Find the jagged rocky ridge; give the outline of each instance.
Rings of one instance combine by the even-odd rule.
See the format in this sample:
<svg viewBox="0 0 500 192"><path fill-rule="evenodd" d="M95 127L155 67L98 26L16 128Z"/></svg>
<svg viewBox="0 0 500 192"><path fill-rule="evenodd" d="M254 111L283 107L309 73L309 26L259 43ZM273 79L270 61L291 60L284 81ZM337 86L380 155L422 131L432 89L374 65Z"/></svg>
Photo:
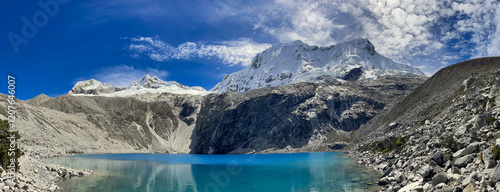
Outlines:
<svg viewBox="0 0 500 192"><path fill-rule="evenodd" d="M387 76L402 76L423 75L422 71L408 65L397 63L377 53L372 43L366 39L360 39L342 43L328 47L310 46L298 40L290 43L277 44L258 54L254 57L251 66L242 70L228 75L210 91L221 92L231 91L236 92L242 92L257 88L283 85L304 82L313 82L320 83L324 79L331 78L335 78L352 81L359 80L373 80Z"/></svg>
<svg viewBox="0 0 500 192"><path fill-rule="evenodd" d="M368 165L384 173L379 183L384 186L382 191L500 191L500 121L500 58L480 58L449 66L441 70L416 89L400 103L396 105L386 114L380 117L373 118L371 122L360 128L355 135L365 140L353 146L350 150L350 154L360 159L358 163ZM395 144L395 140L389 141L389 137L398 138L401 146L385 153L369 151L377 147L373 143ZM368 137L362 137L372 131Z"/></svg>

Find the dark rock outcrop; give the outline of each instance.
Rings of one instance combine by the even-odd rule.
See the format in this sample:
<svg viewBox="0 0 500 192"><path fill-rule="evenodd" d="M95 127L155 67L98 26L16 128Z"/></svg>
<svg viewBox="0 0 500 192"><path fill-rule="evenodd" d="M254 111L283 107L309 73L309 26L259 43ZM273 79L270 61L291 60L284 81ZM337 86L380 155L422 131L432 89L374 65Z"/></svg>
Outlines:
<svg viewBox="0 0 500 192"><path fill-rule="evenodd" d="M391 77L369 82L347 82L343 84L335 80L325 80L325 84L302 83L252 90L242 93L227 92L222 94L212 94L204 97L195 130L198 140L194 145L192 153L230 153L236 151L242 152L254 150L259 151L267 149L282 149L286 147L299 148L313 144L320 145L327 144L330 137L334 143L335 135L349 138L349 132L356 130L371 119L380 111L409 92L423 81L423 77Z"/></svg>

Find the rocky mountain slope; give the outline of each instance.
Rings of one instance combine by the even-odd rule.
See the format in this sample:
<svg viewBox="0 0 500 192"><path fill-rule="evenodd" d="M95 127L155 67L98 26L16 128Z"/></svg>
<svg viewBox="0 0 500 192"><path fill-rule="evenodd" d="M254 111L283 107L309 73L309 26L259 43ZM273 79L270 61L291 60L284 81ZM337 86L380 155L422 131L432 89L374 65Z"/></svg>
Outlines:
<svg viewBox="0 0 500 192"><path fill-rule="evenodd" d="M167 93L161 94L145 94L135 97L110 97L94 96L90 97L76 96L62 96L52 99L42 95L21 103L17 124L22 134L23 150L38 154L61 154L79 152L87 153L150 152L189 153L192 133L201 101L202 96L196 95L182 95ZM0 99L0 114L5 114L6 99L4 94Z"/></svg>
<svg viewBox="0 0 500 192"><path fill-rule="evenodd" d="M211 94L204 97L195 130L198 139L193 148L193 153L238 153L259 152L284 149L296 151L304 151L325 150L336 142L349 140L351 131L356 130L372 118L379 112L390 106L393 102L401 98L423 82L425 78L418 76L413 77L396 77L384 78L373 81L362 81L341 83L334 79L326 79L323 84L307 83L301 83L275 87L256 89L242 93L228 92L221 94Z"/></svg>
<svg viewBox="0 0 500 192"><path fill-rule="evenodd" d="M372 80L387 76L391 76L423 75L422 71L411 66L397 63L377 53L372 43L366 39L359 39L327 47L310 46L298 40L291 43L276 44L255 56L250 67L228 75L218 84L211 91L220 92L232 91L235 92L242 92L257 88L283 85L302 82L314 82L318 83L327 78L337 78L345 80Z"/></svg>
<svg viewBox="0 0 500 192"><path fill-rule="evenodd" d="M425 77L389 77L370 82L366 81L341 83L334 79L326 80L324 84L303 83L259 89L243 93L226 92L222 94L198 95L165 93L159 94L149 93L123 97L85 96L64 95L56 98L51 98L42 94L30 100L18 102L21 104L17 125L22 129L23 150L36 155L51 154L62 154L79 152L90 153L157 152L180 153L243 153L251 151L264 152L268 150L295 149L304 151L326 149L329 145L338 141L347 141L350 137L349 132L356 129L392 104L392 101L400 99L423 81ZM6 114L6 95L0 97L0 114Z"/></svg>
<svg viewBox="0 0 500 192"><path fill-rule="evenodd" d="M112 85L103 83L99 81L92 79L90 80L77 82L73 88L68 92L68 95L82 95L86 96L93 95L97 95L111 97L123 97L142 94L149 93L154 93L158 94L165 93L186 94L197 95L205 95L209 93L201 87L197 86L191 87L185 86L174 81L164 81L156 77L152 77L147 74L143 77L130 85L124 88L113 87Z"/></svg>
<svg viewBox="0 0 500 192"><path fill-rule="evenodd" d="M365 140L352 148L351 154L360 158L359 163L369 165L385 173L380 182L385 191L463 191L500 191L500 96L500 58L483 58L472 60L446 67L438 72L382 117L373 119L371 123L361 128L356 136L360 138L371 130L375 130ZM367 150L372 152L362 152Z"/></svg>
<svg viewBox="0 0 500 192"><path fill-rule="evenodd" d="M68 95L52 98L42 94L30 100L24 101L17 100L18 107L16 125L22 137L19 145L24 154L19 160L21 167L16 180L0 182L0 187L6 191L57 191L56 180L62 177L82 176L89 173L85 170L75 170L59 166L50 165L45 162L45 158L66 154L87 153L189 153L193 136L193 131L202 96L198 95L182 95L169 93L155 94L148 93L130 97L76 96ZM0 94L0 119L6 119L7 110L7 96Z"/></svg>

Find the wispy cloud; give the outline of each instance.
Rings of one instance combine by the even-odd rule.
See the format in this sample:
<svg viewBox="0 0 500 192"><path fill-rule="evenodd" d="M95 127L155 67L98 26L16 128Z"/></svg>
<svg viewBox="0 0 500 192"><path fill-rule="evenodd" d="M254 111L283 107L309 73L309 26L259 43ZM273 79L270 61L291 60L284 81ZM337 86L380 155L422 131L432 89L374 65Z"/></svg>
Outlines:
<svg viewBox="0 0 500 192"><path fill-rule="evenodd" d="M259 1L223 0L221 1L202 1L196 10L203 10L198 13L193 12L188 15L194 15L198 18L208 23L219 22L238 21L243 25L252 25L254 35L243 34L242 37L259 37L261 42L273 43L300 40L311 45L326 46L357 38L368 38L375 45L378 52L395 60L404 63L410 63L414 65L437 65L426 70L438 70L445 63L451 64L469 58L500 55L500 2L496 0L472 0L468 1L454 0L437 1L433 0L418 0L410 1L388 0L289 0ZM139 37L131 40L130 50L137 56L146 55L151 58L160 61L172 59L189 59L201 57L214 57L219 59L227 65L247 65L256 52L257 53L270 45L257 43L252 39L242 39L231 41L211 43L189 42L178 45L171 45L154 37ZM454 55L459 56L454 58L443 58L442 55Z"/></svg>
<svg viewBox="0 0 500 192"><path fill-rule="evenodd" d="M369 38L380 53L403 63L411 63L415 65L439 63L445 62L450 64L459 61L440 57L451 53L459 55L456 59L487 56L496 56L500 54L500 2L496 0L481 0L461 1L447 0L443 1L425 0L406 1L390 0L340 0L336 1L318 0L275 0L274 2L264 6L260 12L256 13L255 30L260 30L273 36L280 41L288 41L299 39L309 44L318 45L329 45L355 38ZM433 60L433 63L425 63L427 59ZM430 66L427 70L433 70ZM435 67L434 71L441 67ZM245 12L241 14L249 14Z"/></svg>
<svg viewBox="0 0 500 192"><path fill-rule="evenodd" d="M315 45L326 46L357 38L368 38L374 43L379 52L401 62L411 61L413 56L430 55L444 46L433 34L432 27L442 15L442 8L446 6L434 1L422 0L412 1L362 0L318 1L286 1L276 0L273 5L268 6L258 14L258 19L255 25L256 31L260 29L274 36L281 41L289 41L299 39L309 44Z"/></svg>
<svg viewBox="0 0 500 192"><path fill-rule="evenodd" d="M456 29L453 33L458 34L455 36L462 35L455 39L464 41L465 45L469 45L473 46L472 53L472 57L478 57L500 55L500 14L498 11L500 8L500 3L496 0L486 0L484 1L476 1L454 2L451 4L451 8L456 12L458 16L464 17L464 19L460 19L454 24L453 28ZM463 38L463 36L470 36L470 38Z"/></svg>
<svg viewBox="0 0 500 192"><path fill-rule="evenodd" d="M104 83L110 84L116 87L125 87L138 80L145 75L148 74L152 76L156 76L161 79L165 79L169 74L167 71L149 68L143 69L136 68L132 66L124 65L117 65L119 66L110 67L102 69L99 73L92 75L88 77L78 79L74 82L91 79L95 79Z"/></svg>
<svg viewBox="0 0 500 192"><path fill-rule="evenodd" d="M254 30L261 30L273 36L281 42L287 42L296 40L300 40L311 45L328 46L336 43L344 37L339 37L346 35L346 30L350 30L354 27L351 23L345 21L353 20L350 15L344 14L337 8L343 3L337 2L333 2L327 3L319 1L291 1L277 0L267 6L263 7L261 11L257 13L254 25Z"/></svg>
<svg viewBox="0 0 500 192"><path fill-rule="evenodd" d="M263 43L263 44L254 42L248 39L241 39L233 41L225 41L212 44L197 43L191 42L186 42L177 46L173 46L163 41L158 37L138 37L136 38L126 38L130 39L131 43L128 47L132 57L140 57L141 55L145 55L156 61L161 61L175 59L211 58L215 57L227 65L233 66L234 65L241 65L246 66L250 65L252 59L255 55L271 46L270 44Z"/></svg>

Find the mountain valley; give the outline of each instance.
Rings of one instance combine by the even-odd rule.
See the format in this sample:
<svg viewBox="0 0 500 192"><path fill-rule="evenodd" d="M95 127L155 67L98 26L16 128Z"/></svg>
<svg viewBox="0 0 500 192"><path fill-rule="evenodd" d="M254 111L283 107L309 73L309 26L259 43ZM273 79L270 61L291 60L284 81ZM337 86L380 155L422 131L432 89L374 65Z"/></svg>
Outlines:
<svg viewBox="0 0 500 192"><path fill-rule="evenodd" d="M37 162L32 166L21 166L22 177L42 179L43 159L63 155L83 153L184 153L207 154L282 153L344 150L348 154L359 159L358 163L373 168L384 174L379 183L384 191L491 191L500 189L500 151L497 152L500 142L500 58L480 58L445 67L431 77L425 77L419 69L395 62L377 53L374 47L366 38L343 43L329 47L314 47L298 41L285 44L277 44L255 56L250 67L228 75L210 91L197 87L189 87L173 81L166 81L147 75L126 87L117 87L95 80L79 81L67 94L54 98L42 94L30 100L20 101L16 124L22 137L20 147L25 153L22 162ZM0 119L6 119L8 97L0 94ZM47 181L39 187L46 190L54 185ZM21 184L32 185L23 180Z"/></svg>

